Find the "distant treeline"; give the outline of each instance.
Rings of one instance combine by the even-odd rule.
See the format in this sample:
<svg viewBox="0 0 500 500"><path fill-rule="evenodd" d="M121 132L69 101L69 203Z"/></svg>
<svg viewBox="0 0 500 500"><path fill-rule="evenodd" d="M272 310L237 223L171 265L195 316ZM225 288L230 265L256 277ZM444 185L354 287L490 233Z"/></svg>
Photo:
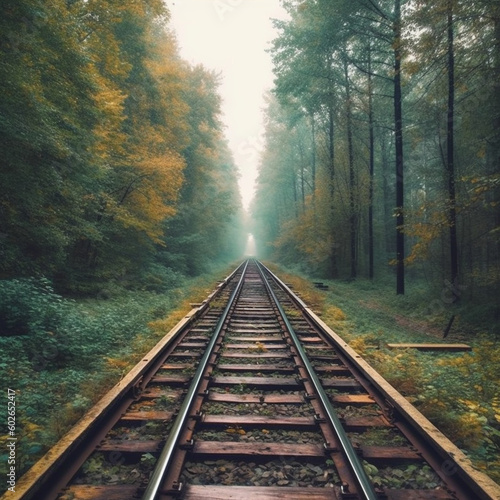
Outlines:
<svg viewBox="0 0 500 500"><path fill-rule="evenodd" d="M168 27L168 12L161 0L6 0L1 2L0 27L0 279L43 275L54 281L58 290L92 294L105 281L115 280L135 286L168 287L169 268L185 274L198 274L210 261L242 254L244 243L240 227L242 209L237 184L237 172L222 133L217 76L201 67L193 67L179 57L175 39Z"/></svg>

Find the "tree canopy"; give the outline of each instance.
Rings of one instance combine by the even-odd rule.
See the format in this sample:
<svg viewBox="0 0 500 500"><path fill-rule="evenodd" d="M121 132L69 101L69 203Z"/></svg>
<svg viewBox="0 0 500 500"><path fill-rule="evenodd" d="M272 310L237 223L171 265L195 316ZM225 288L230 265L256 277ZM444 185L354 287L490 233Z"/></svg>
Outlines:
<svg viewBox="0 0 500 500"><path fill-rule="evenodd" d="M187 273L198 272L189 263L206 250L205 261L238 255L244 243L228 244L242 239L235 226L241 212L236 168L222 136L217 76L201 67L192 67L180 58L174 36L168 28L169 12L160 0L82 0L45 2L41 0L7 0L1 4L0 35L0 86L0 140L2 146L0 196L0 278L40 275L52 278L62 290L85 292L96 288L101 281L129 276L137 278L161 262L176 265L180 253Z"/></svg>

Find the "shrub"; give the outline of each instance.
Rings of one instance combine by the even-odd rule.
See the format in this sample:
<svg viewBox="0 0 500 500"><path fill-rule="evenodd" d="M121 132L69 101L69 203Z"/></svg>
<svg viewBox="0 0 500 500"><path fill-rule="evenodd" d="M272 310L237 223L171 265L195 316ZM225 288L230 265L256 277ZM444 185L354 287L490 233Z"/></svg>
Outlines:
<svg viewBox="0 0 500 500"><path fill-rule="evenodd" d="M60 296L55 293L49 281L44 278L31 278L27 279L0 280L0 336L31 335L56 328L60 318L59 309L63 300Z"/></svg>

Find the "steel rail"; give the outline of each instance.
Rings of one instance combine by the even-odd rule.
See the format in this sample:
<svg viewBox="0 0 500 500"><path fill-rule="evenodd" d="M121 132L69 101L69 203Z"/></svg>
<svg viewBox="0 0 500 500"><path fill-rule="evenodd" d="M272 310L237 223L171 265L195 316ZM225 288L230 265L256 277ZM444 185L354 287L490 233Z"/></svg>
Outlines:
<svg viewBox="0 0 500 500"><path fill-rule="evenodd" d="M173 457L181 433L185 422L189 414L190 408L194 400L208 364L208 361L232 306L242 287L249 261L247 260L243 265L243 271L238 283L229 300L217 324L211 339L192 379L188 392L179 410L179 412L152 474L147 487L141 499L144 500L155 500L159 492L165 472L169 467Z"/></svg>
<svg viewBox="0 0 500 500"><path fill-rule="evenodd" d="M365 471L362 464L335 411L310 361L282 307L266 277L260 262L256 261L260 272L267 290L275 303L278 310L294 343L298 353L311 380L338 438L360 488L366 500L378 500L378 496L374 489L373 485Z"/></svg>

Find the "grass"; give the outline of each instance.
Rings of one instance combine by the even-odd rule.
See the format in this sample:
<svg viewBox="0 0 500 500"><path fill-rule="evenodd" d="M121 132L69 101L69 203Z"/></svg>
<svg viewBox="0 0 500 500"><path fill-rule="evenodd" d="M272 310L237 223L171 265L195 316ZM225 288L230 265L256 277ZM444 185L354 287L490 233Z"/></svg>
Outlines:
<svg viewBox="0 0 500 500"><path fill-rule="evenodd" d="M458 305L449 304L446 294L414 284L409 286L405 296L396 296L391 286L365 280L351 282L323 281L329 287L328 291L317 291L312 284L313 279L303 275L299 277L275 266L271 266L284 282L293 284L294 291L298 291L305 302L318 312L326 323L342 337L446 435L469 456L475 466L485 472L496 482L500 482L500 346L497 339L498 324L482 321L465 300ZM399 343L444 342L466 342L473 348L471 352L454 353L420 352L412 349L402 350L388 350L385 345L395 342ZM453 313L455 320L447 338L443 340L443 331Z"/></svg>

